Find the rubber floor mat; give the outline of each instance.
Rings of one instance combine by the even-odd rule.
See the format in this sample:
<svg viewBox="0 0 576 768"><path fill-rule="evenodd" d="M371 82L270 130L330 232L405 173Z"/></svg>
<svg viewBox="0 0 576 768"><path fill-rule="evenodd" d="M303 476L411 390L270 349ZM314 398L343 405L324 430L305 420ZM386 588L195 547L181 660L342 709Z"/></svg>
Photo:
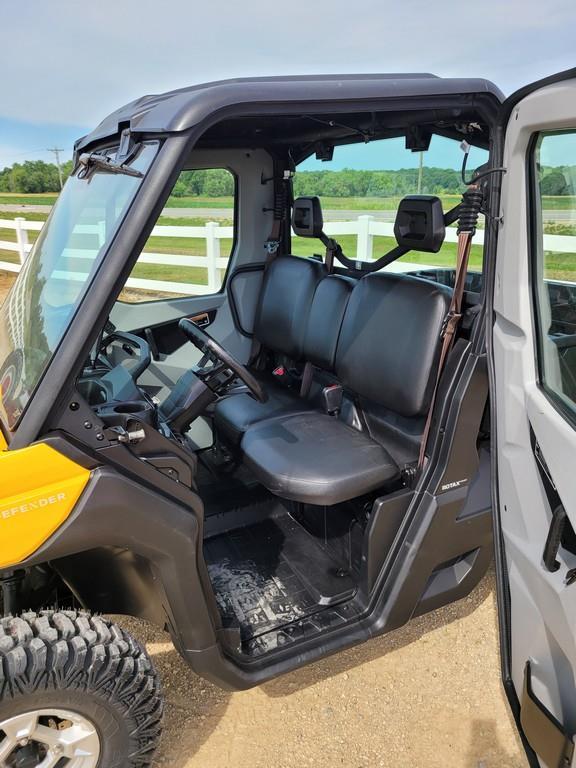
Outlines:
<svg viewBox="0 0 576 768"><path fill-rule="evenodd" d="M216 536L205 542L205 556L211 580L225 627L239 626L243 651L253 654L265 652L292 641L311 631L317 631L327 624L331 626L344 618L342 611L325 605L312 586L308 585L291 563L288 553L295 548L295 537L306 536L306 545L310 547L310 537L293 520L267 520L245 528ZM319 546L314 563L314 570L323 564L325 573L334 572L334 580L338 581L336 565Z"/></svg>

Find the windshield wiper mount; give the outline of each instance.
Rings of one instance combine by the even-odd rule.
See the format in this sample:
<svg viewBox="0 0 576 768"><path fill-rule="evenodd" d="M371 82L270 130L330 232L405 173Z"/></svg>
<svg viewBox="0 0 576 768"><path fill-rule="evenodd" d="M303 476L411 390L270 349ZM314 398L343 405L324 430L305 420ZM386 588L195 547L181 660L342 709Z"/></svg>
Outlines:
<svg viewBox="0 0 576 768"><path fill-rule="evenodd" d="M78 160L80 167L77 176L82 179L87 178L92 175L95 171L101 171L114 174L122 174L143 179L144 174L136 169L130 167L127 162L132 159L134 153L131 152L129 157L125 158L122 162L118 162L107 155L95 152L81 154Z"/></svg>

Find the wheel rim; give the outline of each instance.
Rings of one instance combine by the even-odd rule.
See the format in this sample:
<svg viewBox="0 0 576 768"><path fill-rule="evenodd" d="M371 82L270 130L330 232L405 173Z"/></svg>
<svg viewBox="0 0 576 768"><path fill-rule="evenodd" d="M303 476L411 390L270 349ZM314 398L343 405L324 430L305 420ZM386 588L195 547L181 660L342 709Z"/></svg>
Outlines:
<svg viewBox="0 0 576 768"><path fill-rule="evenodd" d="M96 727L91 721L77 713L60 709L44 709L22 714L0 722L0 767L5 768L70 768L96 768L100 754L100 739Z"/></svg>

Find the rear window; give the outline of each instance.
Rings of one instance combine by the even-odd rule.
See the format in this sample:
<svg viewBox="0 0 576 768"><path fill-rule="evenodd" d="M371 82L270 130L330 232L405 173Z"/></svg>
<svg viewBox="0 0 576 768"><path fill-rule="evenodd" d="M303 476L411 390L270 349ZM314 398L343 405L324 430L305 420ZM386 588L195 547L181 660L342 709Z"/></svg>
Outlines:
<svg viewBox="0 0 576 768"><path fill-rule="evenodd" d="M325 161L309 158L298 166L294 182L294 196L318 195L321 201L326 233L338 241L348 258L369 261L379 258L395 246L393 227L399 202L404 196L416 194L436 195L441 199L445 213L459 203L464 189L460 172L463 157L459 142L434 135L427 152L413 152L405 148L405 138L388 139L361 144L335 147L332 160ZM425 269L452 269L456 266L457 239L455 226L449 228L442 249L437 254L411 251L386 269L409 272ZM323 255L323 245L317 240L293 236L292 252L299 256ZM481 217L470 258L470 270L481 272L483 253L483 222ZM488 161L488 151L473 147L468 162L469 170Z"/></svg>

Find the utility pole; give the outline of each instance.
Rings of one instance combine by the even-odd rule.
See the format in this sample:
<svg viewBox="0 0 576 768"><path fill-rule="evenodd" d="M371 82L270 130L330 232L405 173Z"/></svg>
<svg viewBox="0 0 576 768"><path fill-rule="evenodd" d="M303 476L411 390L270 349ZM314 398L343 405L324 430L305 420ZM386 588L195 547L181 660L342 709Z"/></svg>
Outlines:
<svg viewBox="0 0 576 768"><path fill-rule="evenodd" d="M419 152L419 164L418 175L417 190L417 194L420 195L422 187L423 169L423 164L424 152Z"/></svg>
<svg viewBox="0 0 576 768"><path fill-rule="evenodd" d="M48 148L47 151L53 153L55 156L56 164L58 169L59 181L61 191L63 187L63 177L61 165L60 160L60 152L65 151L61 148Z"/></svg>

